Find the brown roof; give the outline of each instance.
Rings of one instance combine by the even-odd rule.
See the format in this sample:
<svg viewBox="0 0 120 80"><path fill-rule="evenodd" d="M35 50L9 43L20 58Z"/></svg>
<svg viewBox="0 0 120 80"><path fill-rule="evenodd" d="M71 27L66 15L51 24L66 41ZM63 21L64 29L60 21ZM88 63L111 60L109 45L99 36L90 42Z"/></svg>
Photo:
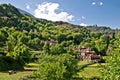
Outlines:
<svg viewBox="0 0 120 80"><path fill-rule="evenodd" d="M97 54L93 51L86 51L85 54Z"/></svg>
<svg viewBox="0 0 120 80"><path fill-rule="evenodd" d="M92 60L96 59L100 59L102 57L99 55L92 55L91 58Z"/></svg>

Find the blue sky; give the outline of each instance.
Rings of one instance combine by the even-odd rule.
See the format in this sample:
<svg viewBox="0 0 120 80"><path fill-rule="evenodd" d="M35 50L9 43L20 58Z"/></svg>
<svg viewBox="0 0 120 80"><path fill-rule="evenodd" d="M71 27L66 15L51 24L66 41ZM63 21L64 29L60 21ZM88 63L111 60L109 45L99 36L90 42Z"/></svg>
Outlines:
<svg viewBox="0 0 120 80"><path fill-rule="evenodd" d="M10 3L18 8L22 9L34 15L35 17L48 19L49 20L58 21L60 20L69 22L75 24L87 26L85 25L90 25L107 26L113 28L119 28L120 30L120 0L0 0L0 4L5 3Z"/></svg>

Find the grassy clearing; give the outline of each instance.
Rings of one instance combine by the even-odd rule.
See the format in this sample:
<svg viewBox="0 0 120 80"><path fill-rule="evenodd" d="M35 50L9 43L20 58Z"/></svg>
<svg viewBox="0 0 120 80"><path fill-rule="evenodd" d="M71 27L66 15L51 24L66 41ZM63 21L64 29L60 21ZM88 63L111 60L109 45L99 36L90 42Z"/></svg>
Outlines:
<svg viewBox="0 0 120 80"><path fill-rule="evenodd" d="M79 65L85 66L80 72L78 73L79 77L89 78L96 77L102 77L102 75L100 71L101 68L98 63L89 64L91 63L87 62L84 62L83 61L79 62L78 66ZM88 63L89 65L87 65ZM86 66L84 65L86 65L88 66Z"/></svg>
<svg viewBox="0 0 120 80"><path fill-rule="evenodd" d="M25 64L27 65L23 68L27 71L36 71L38 68L38 64L36 63L28 63L30 64Z"/></svg>
<svg viewBox="0 0 120 80"><path fill-rule="evenodd" d="M88 66L89 67L84 68L80 73L79 71L79 76L82 77L88 78L97 77L102 77L102 76L99 70L100 70L100 68L96 68Z"/></svg>
<svg viewBox="0 0 120 80"><path fill-rule="evenodd" d="M78 65L83 66L87 64L89 64L89 62L85 61L79 61Z"/></svg>
<svg viewBox="0 0 120 80"><path fill-rule="evenodd" d="M25 65L27 66L25 67L38 67L39 64L35 63L30 63Z"/></svg>
<svg viewBox="0 0 120 80"><path fill-rule="evenodd" d="M78 72L79 77L87 78L98 77L102 77L102 76L100 72L100 68L101 69L98 63L91 64L91 63L84 61L80 61L78 65L80 66L84 66L83 69L81 69L79 73ZM29 75L33 75L31 74L38 69L38 64L34 63L30 63L25 66L25 71L17 71L17 73L15 74L10 75L6 72L0 72L0 80L18 80L22 77ZM104 63L101 65L106 65Z"/></svg>
<svg viewBox="0 0 120 80"><path fill-rule="evenodd" d="M15 74L10 75L6 72L0 72L0 80L18 80L22 77L25 76L30 75L34 72L32 71L19 71Z"/></svg>
<svg viewBox="0 0 120 80"><path fill-rule="evenodd" d="M17 71L17 73L15 74L9 75L8 72L0 72L0 80L18 80L23 77L28 75L32 75L35 70L36 72L38 65L39 64L34 63L30 63L28 64L23 68L26 70L22 71Z"/></svg>

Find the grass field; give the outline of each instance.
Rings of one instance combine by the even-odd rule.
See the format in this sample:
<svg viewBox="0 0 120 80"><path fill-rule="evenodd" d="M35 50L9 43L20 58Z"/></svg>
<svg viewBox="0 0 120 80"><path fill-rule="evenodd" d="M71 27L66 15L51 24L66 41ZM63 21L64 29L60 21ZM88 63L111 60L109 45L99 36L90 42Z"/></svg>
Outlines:
<svg viewBox="0 0 120 80"><path fill-rule="evenodd" d="M0 80L18 80L24 76L31 75L33 71L19 71L15 74L10 75L6 72L0 72Z"/></svg>
<svg viewBox="0 0 120 80"><path fill-rule="evenodd" d="M101 69L98 63L91 63L83 61L80 61L78 65L80 66L84 66L83 67L78 74L80 78L81 77L87 78L98 77L102 77L101 72L100 74L100 69ZM17 71L17 73L15 74L9 75L8 72L0 72L0 80L18 80L23 77L28 75L32 75L32 74L37 68L38 64L32 63L30 63L25 66L25 71Z"/></svg>
<svg viewBox="0 0 120 80"><path fill-rule="evenodd" d="M19 80L21 78L25 76L32 75L33 73L37 68L38 64L32 63L28 64L23 68L26 70L22 71L16 71L16 74L9 75L8 72L0 72L0 80Z"/></svg>
<svg viewBox="0 0 120 80"><path fill-rule="evenodd" d="M86 65L82 70L78 73L79 77L89 78L96 77L102 77L102 75L100 71L101 68L98 63L91 63L93 64L86 62L81 62L78 64L83 66Z"/></svg>

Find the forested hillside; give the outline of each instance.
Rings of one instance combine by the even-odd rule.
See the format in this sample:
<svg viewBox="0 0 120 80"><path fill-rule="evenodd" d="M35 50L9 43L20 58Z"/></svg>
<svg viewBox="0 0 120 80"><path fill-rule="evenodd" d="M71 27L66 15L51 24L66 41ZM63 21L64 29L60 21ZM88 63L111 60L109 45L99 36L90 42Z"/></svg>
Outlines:
<svg viewBox="0 0 120 80"><path fill-rule="evenodd" d="M76 74L74 70L78 71L75 69L77 62L78 61L74 58L78 53L72 49L75 47L88 46L98 54L102 55L103 56L112 54L112 52L117 46L116 40L119 39L118 36L119 30L114 30L108 27L90 26L85 27L83 26L76 25L65 22L60 21L54 22L42 19L39 19L35 18L28 14L21 12L21 11L10 4L1 4L0 7L0 71L2 71L12 69L16 70L23 69L23 68L26 63L33 62L40 58L40 59L44 57L45 58L39 61L43 61L43 62L40 66L46 71L42 66L46 66L46 69L50 68L51 69L56 69L54 70L59 72L55 74L51 74L52 76L47 76L50 78L47 80L51 79L56 80L60 79L61 80L67 79L69 76L70 80L72 76ZM36 72L37 78L43 78L42 75L41 70L38 70L38 74ZM62 69L58 67L62 65ZM59 76L55 76L53 75L59 74ZM47 73L49 74L50 69ZM49 66L51 64L54 66ZM72 65L74 67L69 67ZM46 80L45 76L44 78L44 79ZM54 62L57 61L57 63ZM44 64L44 63L48 63L46 64ZM70 61L71 63L68 62Z"/></svg>

